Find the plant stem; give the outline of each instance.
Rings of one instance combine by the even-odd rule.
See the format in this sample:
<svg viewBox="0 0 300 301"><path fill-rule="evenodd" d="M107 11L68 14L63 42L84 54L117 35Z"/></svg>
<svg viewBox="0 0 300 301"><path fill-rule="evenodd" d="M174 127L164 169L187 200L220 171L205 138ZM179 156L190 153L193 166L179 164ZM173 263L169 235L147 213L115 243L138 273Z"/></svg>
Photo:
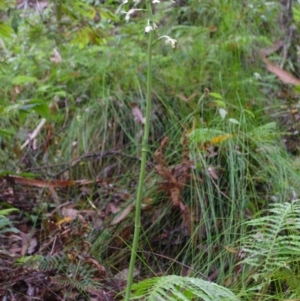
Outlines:
<svg viewBox="0 0 300 301"><path fill-rule="evenodd" d="M150 126L151 101L152 79L152 51L153 33L153 29L148 33L149 35L147 55L147 84L146 105L145 124L143 138L142 142L141 157L141 162L139 180L138 186L136 203L135 210L135 224L133 242L132 246L130 262L127 283L126 290L125 301L129 301L130 299L135 263L139 238L140 229L141 225L140 226L141 206L142 202L143 188L145 172L148 148L148 142ZM152 16L152 12L151 3L147 0L146 2L149 20L153 20Z"/></svg>

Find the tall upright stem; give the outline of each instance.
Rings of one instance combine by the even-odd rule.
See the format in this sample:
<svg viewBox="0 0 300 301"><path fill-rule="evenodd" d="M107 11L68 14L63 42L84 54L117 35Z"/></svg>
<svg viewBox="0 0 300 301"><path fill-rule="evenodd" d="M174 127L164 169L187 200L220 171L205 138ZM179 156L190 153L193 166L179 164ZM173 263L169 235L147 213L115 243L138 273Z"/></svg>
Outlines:
<svg viewBox="0 0 300 301"><path fill-rule="evenodd" d="M151 100L152 78L152 52L153 32L152 29L149 33L148 47L147 56L147 82L146 105L146 112L145 117L146 117L142 142L141 157L141 161L140 172L135 210L135 224L133 242L132 246L130 262L126 290L125 301L129 301L130 299L135 263L137 252L140 231L141 225L140 221L141 211L142 198L146 164L148 148L148 142L150 126ZM147 0L146 1L147 8L149 19L152 25L152 12L151 3Z"/></svg>

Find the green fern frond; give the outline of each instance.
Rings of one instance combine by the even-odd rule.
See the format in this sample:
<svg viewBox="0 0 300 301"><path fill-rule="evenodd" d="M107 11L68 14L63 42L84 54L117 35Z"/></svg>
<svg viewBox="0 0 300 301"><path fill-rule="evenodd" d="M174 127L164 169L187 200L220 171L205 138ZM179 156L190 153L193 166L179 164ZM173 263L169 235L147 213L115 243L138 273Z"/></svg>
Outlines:
<svg viewBox="0 0 300 301"><path fill-rule="evenodd" d="M70 263L70 261L67 255L63 253L57 253L59 254L54 254L56 255L42 257L41 261L40 262L40 269L43 270L50 270L54 269L58 271L64 271L68 270Z"/></svg>
<svg viewBox="0 0 300 301"><path fill-rule="evenodd" d="M93 289L101 289L102 285L94 280L85 278L81 279L74 279L71 277L67 275L56 275L52 277L51 278L51 282L58 288L64 288L68 287L74 289L76 289L81 292L87 291Z"/></svg>
<svg viewBox="0 0 300 301"><path fill-rule="evenodd" d="M27 268L38 270L47 271L51 270L64 271L68 269L70 265L70 261L67 255L63 253L59 253L51 256L32 255L30 256L24 256L16 260L15 263L17 265L23 265Z"/></svg>
<svg viewBox="0 0 300 301"><path fill-rule="evenodd" d="M19 212L19 210L15 208L8 208L10 209L6 209L0 210L0 233L11 232L17 233L20 231L14 227L13 228L12 221L8 218L5 216L13 212Z"/></svg>
<svg viewBox="0 0 300 301"><path fill-rule="evenodd" d="M264 142L262 143L270 142L274 142L274 138L279 135L278 134L276 131L277 127L277 126L275 122L272 122L256 127L249 132L249 136L255 143Z"/></svg>
<svg viewBox="0 0 300 301"><path fill-rule="evenodd" d="M185 301L189 301L197 296L198 300L209 301L221 300L232 301L238 301L239 299L230 291L226 288L213 283L198 278L184 277L173 275L170 276L158 277L147 279L137 284L133 285L133 289L132 300L142 298L147 301L163 300L172 301L176 301L180 300Z"/></svg>
<svg viewBox="0 0 300 301"><path fill-rule="evenodd" d="M282 268L287 266L289 262L300 255L300 202L298 201L293 203L273 204L267 213L268 215L263 217L257 218L246 223L251 228L249 234L242 242L242 252L245 253L246 257L242 262L258 267L260 272L272 272L276 268Z"/></svg>
<svg viewBox="0 0 300 301"><path fill-rule="evenodd" d="M39 255L29 256L25 256L17 260L16 260L15 264L19 266L24 265L26 269L42 271L44 272L51 271L55 271L55 276L51 277L51 282L58 288L62 288L68 286L72 288L82 292L91 289L97 289L101 288L101 284L93 280L98 269L84 262L78 261L72 262L69 258L67 254L63 253L59 253L51 256L43 256Z"/></svg>

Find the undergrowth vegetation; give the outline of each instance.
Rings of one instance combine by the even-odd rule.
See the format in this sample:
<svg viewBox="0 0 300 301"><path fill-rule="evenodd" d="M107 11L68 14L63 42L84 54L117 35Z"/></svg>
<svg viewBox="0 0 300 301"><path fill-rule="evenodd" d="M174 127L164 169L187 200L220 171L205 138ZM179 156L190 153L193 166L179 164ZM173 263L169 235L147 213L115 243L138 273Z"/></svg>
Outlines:
<svg viewBox="0 0 300 301"><path fill-rule="evenodd" d="M165 43L155 43L152 55L153 78L150 135L142 202L141 235L138 247L132 298L144 300L288 300L300 298L297 282L299 278L299 204L298 91L289 85L281 82L282 77L266 68L259 51L272 46L283 34L278 21L282 7L275 1L245 0L185 0L176 2L164 1L153 5L158 30L153 32L155 38L162 33L177 39L175 50ZM13 294L19 297L35 283L41 289L35 289L33 294L44 294L44 300L122 300L128 272L134 223L134 214L146 102L147 39L144 10L136 11L127 24L123 10L128 11L133 3L124 4L113 1L49 1L46 8L15 8L15 2L0 0L1 15L0 32L1 69L0 77L0 264L4 267L0 274L0 294L11 300ZM282 52L276 51L269 60L278 65L282 62ZM294 3L295 26L299 26L299 4ZM292 72L294 62L286 57L283 67Z"/></svg>

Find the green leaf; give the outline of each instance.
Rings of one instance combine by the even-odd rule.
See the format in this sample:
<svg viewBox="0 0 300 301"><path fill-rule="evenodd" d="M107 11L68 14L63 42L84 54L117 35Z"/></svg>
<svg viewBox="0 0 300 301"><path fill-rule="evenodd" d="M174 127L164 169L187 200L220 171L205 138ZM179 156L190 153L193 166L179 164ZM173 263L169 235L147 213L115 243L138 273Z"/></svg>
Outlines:
<svg viewBox="0 0 300 301"><path fill-rule="evenodd" d="M15 208L11 208L7 209L4 209L0 210L0 233L10 232L14 232L15 233L19 232L19 230L13 227L12 226L12 222L4 215L7 215L13 212L19 212L19 210Z"/></svg>
<svg viewBox="0 0 300 301"><path fill-rule="evenodd" d="M300 22L300 9L294 6L293 5L292 11L293 9L293 17L296 22Z"/></svg>
<svg viewBox="0 0 300 301"><path fill-rule="evenodd" d="M67 97L67 92L62 90L58 90L60 91L55 91L55 93L54 94L59 97Z"/></svg>
<svg viewBox="0 0 300 301"><path fill-rule="evenodd" d="M26 263L30 263L33 267L34 263L38 263L44 258L40 255L30 255L28 256L24 256L20 258L16 259L15 264L18 265L22 265Z"/></svg>
<svg viewBox="0 0 300 301"><path fill-rule="evenodd" d="M35 111L39 114L46 119L50 117L50 109L47 103L42 100L38 99L33 99L28 101L28 100L12 105L4 107L3 106L3 110L0 110L0 116L3 115L8 115L13 113L17 111L19 113L19 117L22 118L25 112L25 117L27 113L27 112L31 110L31 109Z"/></svg>
<svg viewBox="0 0 300 301"><path fill-rule="evenodd" d="M68 1L58 1L58 3L56 9L56 16L58 20L61 20L62 16L63 13L70 18L74 20L80 20L85 17L85 18L94 19L95 15L96 15L96 11L94 7L88 4L81 1L73 1L68 3Z"/></svg>
<svg viewBox="0 0 300 301"><path fill-rule="evenodd" d="M7 38L11 37L11 36L13 32L12 28L8 25L3 23L4 22L0 22L0 37L9 37Z"/></svg>
<svg viewBox="0 0 300 301"><path fill-rule="evenodd" d="M244 110L244 112L251 116L253 118L255 118L255 116L253 112L249 110Z"/></svg>
<svg viewBox="0 0 300 301"><path fill-rule="evenodd" d="M38 90L36 91L41 92L47 92L53 94L51 95L55 95L59 97L65 97L67 96L67 92L63 90L57 90L56 92L55 88L57 88L52 86L54 85L42 85L36 89Z"/></svg>
<svg viewBox="0 0 300 301"><path fill-rule="evenodd" d="M38 79L34 77L28 76L19 76L15 77L12 81L12 83L15 85L17 85L29 83L33 83L38 82Z"/></svg>
<svg viewBox="0 0 300 301"><path fill-rule="evenodd" d="M89 41L89 36L88 32L86 28L83 28L75 33L75 37L72 39L71 43L74 44L78 44L79 49L83 49L84 48L88 45Z"/></svg>
<svg viewBox="0 0 300 301"><path fill-rule="evenodd" d="M0 129L0 136L7 136L8 137L12 135L13 133L13 131L5 129Z"/></svg>
<svg viewBox="0 0 300 301"><path fill-rule="evenodd" d="M90 19L94 19L96 14L96 12L95 8L88 4L84 3L80 1L77 1L72 4L72 5L75 11L79 13L84 17L86 17Z"/></svg>
<svg viewBox="0 0 300 301"><path fill-rule="evenodd" d="M57 21L61 21L62 13L62 6L60 1L58 1L57 3L56 1L55 9L55 13Z"/></svg>
<svg viewBox="0 0 300 301"><path fill-rule="evenodd" d="M24 177L29 178L36 178L40 175L37 174L25 172L17 173L19 174L13 173L11 172L13 171L7 170L3 170L0 172L0 176L7 176L8 174L11 175L15 175Z"/></svg>
<svg viewBox="0 0 300 301"><path fill-rule="evenodd" d="M112 20L113 21L118 22L119 20L119 19L116 15L111 12L111 11L100 8L99 10L100 12L101 17L104 19Z"/></svg>
<svg viewBox="0 0 300 301"><path fill-rule="evenodd" d="M46 104L43 100L37 99L32 99L25 104L20 107L20 110L27 110L32 109L43 117L47 119L50 118L50 109L47 103Z"/></svg>
<svg viewBox="0 0 300 301"><path fill-rule="evenodd" d="M45 92L49 90L53 89L53 85L42 85L36 89L38 90L36 91L41 92Z"/></svg>
<svg viewBox="0 0 300 301"><path fill-rule="evenodd" d="M29 111L29 110L34 108L37 104L35 104L27 103L22 105L17 109L24 111Z"/></svg>
<svg viewBox="0 0 300 301"><path fill-rule="evenodd" d="M14 112L20 108L22 104L14 104L9 106L3 107L2 106L3 110L0 110L0 115L6 115Z"/></svg>
<svg viewBox="0 0 300 301"><path fill-rule="evenodd" d="M218 93L214 92L210 92L209 95L217 99L223 100L222 99L224 98Z"/></svg>
<svg viewBox="0 0 300 301"><path fill-rule="evenodd" d="M16 208L11 208L7 209L4 209L0 210L0 215L5 216L3 215L7 215L13 212L21 212Z"/></svg>
<svg viewBox="0 0 300 301"><path fill-rule="evenodd" d="M19 110L18 114L19 112L18 116L20 124L23 124L25 122L27 115L28 112L23 110Z"/></svg>
<svg viewBox="0 0 300 301"><path fill-rule="evenodd" d="M49 104L43 103L41 104L39 104L33 107L33 110L42 116L43 118L48 119L50 118L50 109L48 105Z"/></svg>
<svg viewBox="0 0 300 301"><path fill-rule="evenodd" d="M214 102L217 106L222 108L226 108L226 104L223 100L215 99Z"/></svg>
<svg viewBox="0 0 300 301"><path fill-rule="evenodd" d="M18 32L19 25L21 20L20 16L18 14L14 14L12 19L11 22L11 26L15 33L17 34Z"/></svg>

